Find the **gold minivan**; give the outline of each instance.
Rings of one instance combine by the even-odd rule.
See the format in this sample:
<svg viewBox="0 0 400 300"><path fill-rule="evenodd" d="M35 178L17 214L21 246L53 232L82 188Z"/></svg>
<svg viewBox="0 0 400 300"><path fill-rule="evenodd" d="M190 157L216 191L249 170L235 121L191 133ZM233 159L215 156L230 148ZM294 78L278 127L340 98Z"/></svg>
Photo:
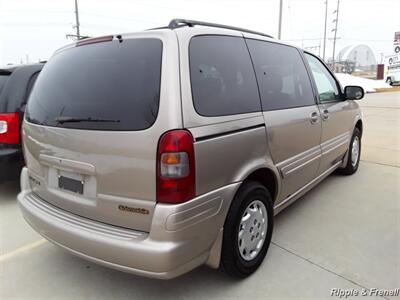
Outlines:
<svg viewBox="0 0 400 300"><path fill-rule="evenodd" d="M57 51L43 69L34 87L27 106L23 128L24 152L26 163L21 175L21 193L17 196L24 216L30 225L48 240L81 257L112 268L148 277L167 279L181 275L203 264L217 269L220 265L228 274L243 278L254 272L262 263L270 243L275 215L337 169L343 174L351 174L357 171L360 156L362 129L361 113L357 102L365 94L361 87L353 86L342 87L321 59L310 53L278 41L267 35L235 27L174 18L169 26L140 32L80 40Z"/></svg>

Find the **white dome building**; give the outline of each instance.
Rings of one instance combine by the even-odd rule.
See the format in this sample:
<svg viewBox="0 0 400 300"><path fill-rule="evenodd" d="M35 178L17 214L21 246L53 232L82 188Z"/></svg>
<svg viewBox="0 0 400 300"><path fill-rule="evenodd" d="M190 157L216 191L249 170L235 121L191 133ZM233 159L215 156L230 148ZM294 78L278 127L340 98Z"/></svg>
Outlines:
<svg viewBox="0 0 400 300"><path fill-rule="evenodd" d="M377 62L376 61L375 54L369 46L362 44L356 45L351 45L344 48L340 51L337 57L337 61L342 62L349 62L354 63L355 69L366 70L371 70L376 67Z"/></svg>

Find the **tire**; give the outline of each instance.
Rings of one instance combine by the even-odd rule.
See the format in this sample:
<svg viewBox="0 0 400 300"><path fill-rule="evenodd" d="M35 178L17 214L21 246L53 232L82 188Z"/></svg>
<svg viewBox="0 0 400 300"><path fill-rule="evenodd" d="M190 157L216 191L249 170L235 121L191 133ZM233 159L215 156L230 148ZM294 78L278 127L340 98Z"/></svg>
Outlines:
<svg viewBox="0 0 400 300"><path fill-rule="evenodd" d="M347 162L345 167L341 169L339 169L339 173L343 175L351 175L355 173L358 170L361 153L361 133L359 129L355 127L353 134L348 151L348 155ZM358 153L356 157L355 158L355 153L353 153L353 147L355 147L355 140L358 140Z"/></svg>
<svg viewBox="0 0 400 300"><path fill-rule="evenodd" d="M390 77L389 76L386 80L386 83L392 86L393 84L393 83Z"/></svg>
<svg viewBox="0 0 400 300"><path fill-rule="evenodd" d="M221 264L224 271L233 277L240 278L244 278L256 271L263 261L270 244L273 228L273 202L270 194L266 187L259 183L251 181L247 181L241 186L234 198L225 222L221 258ZM248 251L239 249L248 243L247 242L260 246L254 251ZM247 221L243 221L246 211L246 216L250 216ZM244 242L244 237L252 236ZM242 234L239 239L239 229ZM247 211L251 211L252 215L248 214ZM254 246L250 243L249 249ZM241 246L238 245L241 241Z"/></svg>

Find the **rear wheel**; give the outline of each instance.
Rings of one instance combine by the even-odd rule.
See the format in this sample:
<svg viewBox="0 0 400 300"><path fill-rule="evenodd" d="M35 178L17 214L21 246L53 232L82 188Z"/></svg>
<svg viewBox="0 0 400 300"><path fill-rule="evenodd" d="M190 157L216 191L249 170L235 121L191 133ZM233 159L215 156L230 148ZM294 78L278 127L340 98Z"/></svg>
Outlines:
<svg viewBox="0 0 400 300"><path fill-rule="evenodd" d="M390 77L389 77L386 79L386 83L390 85L393 85L393 83Z"/></svg>
<svg viewBox="0 0 400 300"><path fill-rule="evenodd" d="M246 277L253 273L261 264L265 256L271 240L273 225L273 208L272 199L269 192L263 185L256 182L249 181L244 183L237 193L233 201L224 226L224 233L221 260L223 268L229 275L240 278Z"/></svg>
<svg viewBox="0 0 400 300"><path fill-rule="evenodd" d="M347 164L344 168L339 170L339 174L340 173L344 175L350 175L355 173L358 169L361 151L361 133L359 129L355 127L352 138L348 152Z"/></svg>

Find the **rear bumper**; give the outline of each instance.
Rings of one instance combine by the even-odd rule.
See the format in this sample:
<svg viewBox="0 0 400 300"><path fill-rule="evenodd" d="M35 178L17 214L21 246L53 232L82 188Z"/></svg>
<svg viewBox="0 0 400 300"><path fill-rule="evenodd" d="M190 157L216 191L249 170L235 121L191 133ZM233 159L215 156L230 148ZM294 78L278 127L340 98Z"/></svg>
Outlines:
<svg viewBox="0 0 400 300"><path fill-rule="evenodd" d="M16 146L0 145L0 182L8 180L14 180L18 179L22 168L24 165L24 161L22 153L22 150L20 146Z"/></svg>
<svg viewBox="0 0 400 300"><path fill-rule="evenodd" d="M22 191L18 196L18 200L25 219L33 228L50 241L81 257L112 268L139 275L161 279L170 279L187 272L209 260L211 250L216 242L222 227L233 196L239 184L233 184L203 195L183 204L177 205L157 205L155 211L151 228L149 233L142 232L114 226L84 218L60 209L48 203L34 194L30 189L26 169L21 173L21 185Z"/></svg>

